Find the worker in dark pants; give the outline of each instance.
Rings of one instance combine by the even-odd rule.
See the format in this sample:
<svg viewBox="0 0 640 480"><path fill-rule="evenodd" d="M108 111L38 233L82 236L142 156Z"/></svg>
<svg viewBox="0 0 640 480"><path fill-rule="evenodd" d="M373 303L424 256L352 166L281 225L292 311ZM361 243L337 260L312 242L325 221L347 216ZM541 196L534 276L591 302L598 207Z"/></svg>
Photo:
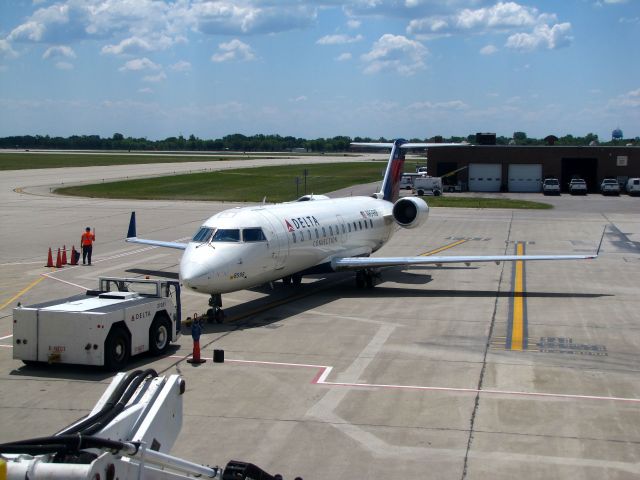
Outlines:
<svg viewBox="0 0 640 480"><path fill-rule="evenodd" d="M92 249L93 242L95 241L95 227L92 233L90 227L86 227L85 232L81 236L81 246L82 250L83 266L88 259L88 265L91 265Z"/></svg>

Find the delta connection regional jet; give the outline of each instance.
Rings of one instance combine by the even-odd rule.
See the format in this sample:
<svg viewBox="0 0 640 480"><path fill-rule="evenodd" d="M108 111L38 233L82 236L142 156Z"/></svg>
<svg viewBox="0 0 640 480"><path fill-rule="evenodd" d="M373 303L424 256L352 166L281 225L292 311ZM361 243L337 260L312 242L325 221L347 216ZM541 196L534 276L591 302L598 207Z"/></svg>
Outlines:
<svg viewBox="0 0 640 480"><path fill-rule="evenodd" d="M300 284L303 275L351 270L355 272L356 286L361 287L373 287L380 267L431 264L514 261L593 259L598 255L540 255L370 257L388 242L394 232L395 225L408 229L417 228L427 220L429 209L425 201L416 197L399 198L399 184L403 169L406 149L452 146L451 144L411 143L397 139L394 143L353 143L357 147L391 148L381 191L369 197L363 196L332 199L321 195L306 195L295 201L276 204L239 207L223 211L207 219L188 243L182 243L143 239L136 236L135 212L132 212L126 241L184 250L179 269L179 275L183 285L197 292L210 295L208 316L220 323L223 319L221 294L254 287L282 279L284 284Z"/></svg>

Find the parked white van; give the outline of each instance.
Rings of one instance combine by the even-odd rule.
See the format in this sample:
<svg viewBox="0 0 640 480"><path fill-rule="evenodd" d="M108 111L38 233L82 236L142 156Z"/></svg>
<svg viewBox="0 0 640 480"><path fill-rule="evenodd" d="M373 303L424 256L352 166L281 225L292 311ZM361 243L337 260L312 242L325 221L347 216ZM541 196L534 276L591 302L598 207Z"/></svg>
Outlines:
<svg viewBox="0 0 640 480"><path fill-rule="evenodd" d="M626 191L629 195L633 196L636 195L640 195L640 178L629 178L626 184Z"/></svg>

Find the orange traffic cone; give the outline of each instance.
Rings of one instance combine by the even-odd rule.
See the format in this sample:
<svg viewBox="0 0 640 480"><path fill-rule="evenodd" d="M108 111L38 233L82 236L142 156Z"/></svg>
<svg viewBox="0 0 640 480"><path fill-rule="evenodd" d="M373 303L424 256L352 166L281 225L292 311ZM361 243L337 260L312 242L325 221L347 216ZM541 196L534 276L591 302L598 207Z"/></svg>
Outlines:
<svg viewBox="0 0 640 480"><path fill-rule="evenodd" d="M58 247L57 254L56 264L55 267L58 268L62 268L61 256L61 252L59 248Z"/></svg>
<svg viewBox="0 0 640 480"><path fill-rule="evenodd" d="M67 263L66 245L63 246L62 259L61 258L62 265L67 265L68 261Z"/></svg>
<svg viewBox="0 0 640 480"><path fill-rule="evenodd" d="M75 249L75 247L76 246L72 245L71 257L71 261L70 264L72 265L76 265L78 264L78 260L79 254Z"/></svg>
<svg viewBox="0 0 640 480"><path fill-rule="evenodd" d="M46 267L54 267L52 256L52 252L51 247L49 247L48 256Z"/></svg>
<svg viewBox="0 0 640 480"><path fill-rule="evenodd" d="M188 363L193 364L199 364L207 362L205 361L207 360L201 358L200 353L200 344L199 340L194 340L193 343L193 349L192 358L187 360Z"/></svg>

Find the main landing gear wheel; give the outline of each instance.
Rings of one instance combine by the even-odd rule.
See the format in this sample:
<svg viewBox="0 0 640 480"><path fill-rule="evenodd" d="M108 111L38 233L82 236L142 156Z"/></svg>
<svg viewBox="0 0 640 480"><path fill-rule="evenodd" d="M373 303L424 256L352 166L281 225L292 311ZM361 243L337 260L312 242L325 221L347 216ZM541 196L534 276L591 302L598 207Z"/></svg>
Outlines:
<svg viewBox="0 0 640 480"><path fill-rule="evenodd" d="M212 294L210 298L208 303L211 308L207 310L207 318L209 323L215 322L218 323L222 323L225 317L224 312L222 309L222 301L221 294Z"/></svg>
<svg viewBox="0 0 640 480"><path fill-rule="evenodd" d="M302 275L296 274L290 276L286 276L282 278L283 285L288 286L292 284L294 285L292 286L297 286L301 285L302 279Z"/></svg>
<svg viewBox="0 0 640 480"><path fill-rule="evenodd" d="M379 274L371 270L357 270L355 279L357 288L373 288L376 282L376 278L379 278Z"/></svg>

